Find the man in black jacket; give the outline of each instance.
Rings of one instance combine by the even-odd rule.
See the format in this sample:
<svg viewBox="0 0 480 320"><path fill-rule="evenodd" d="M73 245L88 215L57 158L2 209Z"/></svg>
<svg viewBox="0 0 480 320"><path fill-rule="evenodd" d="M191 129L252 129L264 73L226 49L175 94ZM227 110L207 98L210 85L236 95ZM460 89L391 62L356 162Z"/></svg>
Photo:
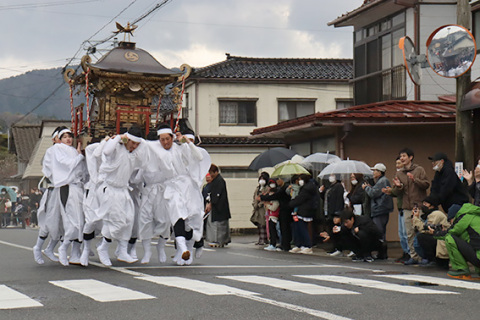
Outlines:
<svg viewBox="0 0 480 320"><path fill-rule="evenodd" d="M468 190L459 178L454 169L453 163L447 158L446 154L439 152L429 158L432 162L433 170L436 171L431 187L431 194L435 196L439 199L444 212L448 212L451 207L455 206L459 209L463 204L469 202Z"/></svg>
<svg viewBox="0 0 480 320"><path fill-rule="evenodd" d="M383 248L382 233L371 219L366 216L355 216L352 210L346 209L341 214L343 224L342 228L346 228L346 232L341 232L343 239L342 243L349 247L355 254L351 261L361 261L372 262L374 261L371 255L372 251L379 251L379 258L383 258Z"/></svg>
<svg viewBox="0 0 480 320"><path fill-rule="evenodd" d="M221 175L217 166L212 164L210 168L209 173L212 179L210 183L210 203L207 204L206 212L212 212L207 222L206 233L206 238L210 246L214 247L218 246L222 247L231 242L230 237L229 219L231 218L226 183Z"/></svg>

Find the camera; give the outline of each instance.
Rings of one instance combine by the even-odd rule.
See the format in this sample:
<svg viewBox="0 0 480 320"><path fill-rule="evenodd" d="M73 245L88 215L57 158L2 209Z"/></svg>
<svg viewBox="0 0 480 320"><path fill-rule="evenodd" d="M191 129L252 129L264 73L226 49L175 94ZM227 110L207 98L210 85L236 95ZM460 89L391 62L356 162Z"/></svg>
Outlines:
<svg viewBox="0 0 480 320"><path fill-rule="evenodd" d="M433 229L435 232L442 231L443 229L442 225L440 224L428 224L424 226L424 230L429 230L429 227Z"/></svg>

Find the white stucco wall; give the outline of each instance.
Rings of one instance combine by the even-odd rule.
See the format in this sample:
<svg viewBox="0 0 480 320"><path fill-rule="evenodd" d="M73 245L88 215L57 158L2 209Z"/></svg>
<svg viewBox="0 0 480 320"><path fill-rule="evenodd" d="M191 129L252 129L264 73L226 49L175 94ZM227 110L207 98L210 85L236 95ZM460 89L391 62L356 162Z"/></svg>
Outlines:
<svg viewBox="0 0 480 320"><path fill-rule="evenodd" d="M202 135L249 136L251 131L256 128L272 125L278 123L278 99L287 98L295 99L296 98L302 99L309 98L316 99L315 110L317 112L332 110L336 108L335 98L351 99L353 94L351 87L348 83L316 84L253 84L231 83L200 83L197 92L195 89L196 84L189 86L185 91L189 93L190 119L191 124L195 127L195 131ZM257 110L257 121L256 126L231 126L219 125L219 98L247 98L258 99L256 104ZM195 105L198 105L198 112L195 111ZM198 91L198 97L195 96Z"/></svg>

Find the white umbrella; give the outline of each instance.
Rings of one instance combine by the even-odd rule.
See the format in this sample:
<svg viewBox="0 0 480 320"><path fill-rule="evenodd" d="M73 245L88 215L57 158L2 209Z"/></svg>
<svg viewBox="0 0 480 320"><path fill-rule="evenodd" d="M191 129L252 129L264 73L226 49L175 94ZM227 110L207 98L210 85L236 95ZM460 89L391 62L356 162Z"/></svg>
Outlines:
<svg viewBox="0 0 480 320"><path fill-rule="evenodd" d="M367 175L372 177L373 173L369 166L365 163L361 161L351 160L342 160L331 164L326 167L326 168L322 170L318 177L323 179L323 178L332 174L345 175L349 175L352 173L362 174Z"/></svg>
<svg viewBox="0 0 480 320"><path fill-rule="evenodd" d="M322 153L318 152L310 155L305 158L301 163L303 165L314 170L320 171L325 168L329 164L341 161L341 158L333 154L326 153Z"/></svg>

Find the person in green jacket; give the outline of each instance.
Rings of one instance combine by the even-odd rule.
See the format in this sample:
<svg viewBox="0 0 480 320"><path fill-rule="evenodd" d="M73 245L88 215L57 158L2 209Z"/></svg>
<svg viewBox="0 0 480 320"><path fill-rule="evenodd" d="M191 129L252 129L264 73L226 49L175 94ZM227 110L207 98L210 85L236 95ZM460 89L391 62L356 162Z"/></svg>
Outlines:
<svg viewBox="0 0 480 320"><path fill-rule="evenodd" d="M470 271L467 262L469 262L474 266L477 273L480 271L480 207L474 205L469 203L465 203L456 214L452 227L448 231L445 237L445 240L452 268L448 273L448 276L459 279L471 279Z"/></svg>

